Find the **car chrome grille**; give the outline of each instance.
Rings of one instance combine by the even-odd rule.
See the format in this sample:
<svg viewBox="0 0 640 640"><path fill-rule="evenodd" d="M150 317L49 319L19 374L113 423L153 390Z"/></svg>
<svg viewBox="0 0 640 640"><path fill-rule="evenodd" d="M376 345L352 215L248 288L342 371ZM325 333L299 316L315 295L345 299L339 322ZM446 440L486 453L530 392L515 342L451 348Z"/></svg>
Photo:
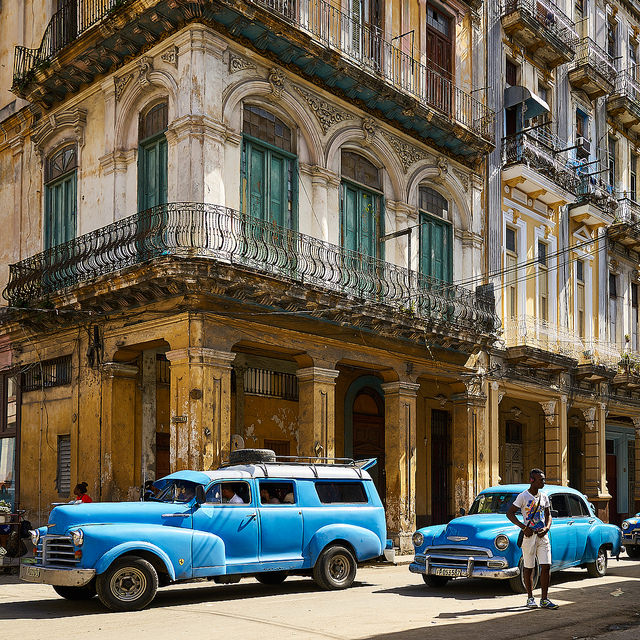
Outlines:
<svg viewBox="0 0 640 640"><path fill-rule="evenodd" d="M473 566L487 567L490 560L493 556L490 550L476 547L460 546L438 546L426 548L423 553L429 560L430 566L443 566L463 569L468 567L471 559Z"/></svg>
<svg viewBox="0 0 640 640"><path fill-rule="evenodd" d="M75 556L75 550L70 537L66 536L44 536L39 541L35 554L36 564L48 567L74 567L80 562Z"/></svg>

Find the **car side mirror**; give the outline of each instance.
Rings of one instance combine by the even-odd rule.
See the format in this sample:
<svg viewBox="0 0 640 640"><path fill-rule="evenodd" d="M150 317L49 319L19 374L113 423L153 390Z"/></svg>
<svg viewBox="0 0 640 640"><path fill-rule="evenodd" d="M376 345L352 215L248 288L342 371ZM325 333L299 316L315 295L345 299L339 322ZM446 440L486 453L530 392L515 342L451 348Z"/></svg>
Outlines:
<svg viewBox="0 0 640 640"><path fill-rule="evenodd" d="M459 511L460 515L463 516L466 514L466 509L461 507Z"/></svg>
<svg viewBox="0 0 640 640"><path fill-rule="evenodd" d="M550 510L551 517L560 517L558 516L558 512L559 511L551 509L553 510Z"/></svg>
<svg viewBox="0 0 640 640"><path fill-rule="evenodd" d="M206 493L203 485L197 485L195 489L195 499L197 504L204 504L206 501Z"/></svg>

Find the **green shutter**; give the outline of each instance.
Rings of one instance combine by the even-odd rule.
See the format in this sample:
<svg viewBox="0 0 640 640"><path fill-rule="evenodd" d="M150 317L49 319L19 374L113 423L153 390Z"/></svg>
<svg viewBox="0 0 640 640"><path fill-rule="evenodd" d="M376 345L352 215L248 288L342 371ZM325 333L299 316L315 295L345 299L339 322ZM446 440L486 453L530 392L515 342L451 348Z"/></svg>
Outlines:
<svg viewBox="0 0 640 640"><path fill-rule="evenodd" d="M376 204L377 196L365 190L360 190L360 228L359 251L366 255L376 257Z"/></svg>
<svg viewBox="0 0 640 640"><path fill-rule="evenodd" d="M44 240L46 248L50 248L68 241L74 238L76 234L77 173L73 172L46 187L45 206L45 219Z"/></svg>
<svg viewBox="0 0 640 640"><path fill-rule="evenodd" d="M342 204L343 208L342 217L342 242L345 249L356 251L358 250L358 232L357 228L358 196L358 190L347 184L343 184L343 193Z"/></svg>
<svg viewBox="0 0 640 640"><path fill-rule="evenodd" d="M141 144L139 150L138 183L138 207L141 211L167 202L167 139L163 136Z"/></svg>
<svg viewBox="0 0 640 640"><path fill-rule="evenodd" d="M450 224L446 221L427 214L422 213L420 217L421 222L420 233L420 270L422 274L446 282L451 282L452 276L452 229Z"/></svg>
<svg viewBox="0 0 640 640"><path fill-rule="evenodd" d="M286 176L287 161L281 156L271 152L270 156L269 179L269 211L268 222L274 223L280 226L285 226L287 202L287 174Z"/></svg>
<svg viewBox="0 0 640 640"><path fill-rule="evenodd" d="M248 162L248 170L249 214L253 217L260 219L264 219L266 186L265 181L265 170L266 152L259 147L249 144L247 148Z"/></svg>

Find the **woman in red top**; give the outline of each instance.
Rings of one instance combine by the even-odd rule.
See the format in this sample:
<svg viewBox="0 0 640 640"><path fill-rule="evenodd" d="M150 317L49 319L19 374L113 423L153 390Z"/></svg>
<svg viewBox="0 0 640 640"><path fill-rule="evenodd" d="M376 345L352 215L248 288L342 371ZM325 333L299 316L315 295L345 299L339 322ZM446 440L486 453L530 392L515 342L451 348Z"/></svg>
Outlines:
<svg viewBox="0 0 640 640"><path fill-rule="evenodd" d="M76 485L73 492L76 497L74 504L86 503L90 503L93 501L87 492L88 485L85 481Z"/></svg>

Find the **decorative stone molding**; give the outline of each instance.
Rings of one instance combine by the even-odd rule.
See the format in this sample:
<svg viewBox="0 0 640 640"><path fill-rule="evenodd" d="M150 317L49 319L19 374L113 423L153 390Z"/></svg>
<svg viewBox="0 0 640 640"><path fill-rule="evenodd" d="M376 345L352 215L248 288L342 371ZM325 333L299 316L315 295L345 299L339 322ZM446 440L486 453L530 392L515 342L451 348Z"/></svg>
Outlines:
<svg viewBox="0 0 640 640"><path fill-rule="evenodd" d="M167 130L167 139L170 144L174 144L179 141L183 140L190 136L199 136L206 137L217 142L222 143L229 137L230 133L225 125L214 119L204 115L194 115L188 114L173 121L169 126Z"/></svg>
<svg viewBox="0 0 640 640"><path fill-rule="evenodd" d="M175 46L171 47L160 56L161 60L169 64L170 64L176 68L178 68L178 57L179 51L178 47L174 45Z"/></svg>
<svg viewBox="0 0 640 640"><path fill-rule="evenodd" d="M345 111L339 109L334 106L316 94L308 91L298 86L295 86L296 91L302 96L318 121L322 129L324 135L334 125L346 120L353 119L354 116Z"/></svg>
<svg viewBox="0 0 640 640"><path fill-rule="evenodd" d="M249 69L256 70L258 66L251 61L241 56L231 53L230 52L228 61L229 69L229 73L233 74L239 72Z"/></svg>
<svg viewBox="0 0 640 640"><path fill-rule="evenodd" d="M153 59L148 56L141 56L138 60L138 81L141 87L148 88L152 86L152 83L150 78L150 74L153 70Z"/></svg>
<svg viewBox="0 0 640 640"><path fill-rule="evenodd" d="M87 119L87 111L79 108L75 108L69 110L51 115L45 118L31 136L32 141L39 156L42 157L46 150L48 144L61 130L68 129L73 134L64 139L64 141L74 140L80 147L84 146L84 135Z"/></svg>
<svg viewBox="0 0 640 640"><path fill-rule="evenodd" d="M583 408L582 410L587 428L592 431L595 429L596 417L596 407L590 407L588 408Z"/></svg>
<svg viewBox="0 0 640 640"><path fill-rule="evenodd" d="M551 400L546 402L541 402L540 404L545 415L545 422L548 426L552 426L554 424L556 417L556 412L557 400Z"/></svg>
<svg viewBox="0 0 640 640"><path fill-rule="evenodd" d="M398 156L402 165L404 173L406 174L410 166L421 160L427 160L431 158L430 154L399 138L389 133L383 131L384 135Z"/></svg>
<svg viewBox="0 0 640 640"><path fill-rule="evenodd" d="M437 159L437 165L438 175L433 177L433 181L437 183L443 184L446 179L449 169L449 164L447 158L443 156L439 156Z"/></svg>
<svg viewBox="0 0 640 640"><path fill-rule="evenodd" d="M341 178L339 174L320 166L300 162L299 165L300 172L311 177L312 183L320 183L331 186L338 187L341 183Z"/></svg>
<svg viewBox="0 0 640 640"><path fill-rule="evenodd" d="M268 80L271 87L271 93L276 99L280 99L284 90L286 77L284 73L281 69L277 67L273 67L269 72Z"/></svg>
<svg viewBox="0 0 640 640"><path fill-rule="evenodd" d="M640 438L640 416L636 416L631 418L632 421L634 426L636 438Z"/></svg>
<svg viewBox="0 0 640 640"><path fill-rule="evenodd" d="M469 189L469 175L458 168L452 167L453 174L457 177L465 191Z"/></svg>
<svg viewBox="0 0 640 640"><path fill-rule="evenodd" d="M133 78L133 74L129 73L121 77L114 77L114 81L115 97L116 101L120 100L125 90L129 83Z"/></svg>
<svg viewBox="0 0 640 640"><path fill-rule="evenodd" d="M132 378L137 376L139 367L118 362L104 362L100 368L103 376L110 378L121 377L125 377Z"/></svg>
<svg viewBox="0 0 640 640"><path fill-rule="evenodd" d="M300 383L301 382L306 382L311 381L328 384L335 384L335 381L340 372L336 370L317 367L309 367L297 370L296 375Z"/></svg>
<svg viewBox="0 0 640 640"><path fill-rule="evenodd" d="M124 172L131 163L135 161L137 153L136 148L128 151L115 151L99 158L99 163L102 171L102 175L105 176L115 172Z"/></svg>
<svg viewBox="0 0 640 640"><path fill-rule="evenodd" d="M364 144L369 145L373 139L375 135L376 131L376 124L375 119L368 117L362 119L362 123L361 125L364 136Z"/></svg>
<svg viewBox="0 0 640 640"><path fill-rule="evenodd" d="M170 351L165 354L171 366L182 364L203 364L232 369L232 363L237 355L232 352L221 351L209 348L201 347L189 347Z"/></svg>

